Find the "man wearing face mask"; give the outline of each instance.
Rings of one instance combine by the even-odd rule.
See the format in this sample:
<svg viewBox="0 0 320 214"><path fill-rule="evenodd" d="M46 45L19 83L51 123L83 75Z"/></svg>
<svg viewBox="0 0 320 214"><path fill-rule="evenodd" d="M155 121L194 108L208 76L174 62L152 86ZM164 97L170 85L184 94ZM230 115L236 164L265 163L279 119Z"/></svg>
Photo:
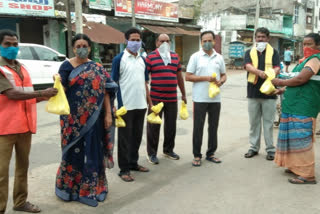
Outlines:
<svg viewBox="0 0 320 214"><path fill-rule="evenodd" d="M209 97L208 92L210 82L214 82L220 88L226 81L226 77L225 64L222 56L216 52L213 48L215 41L215 34L211 31L205 31L200 34L202 48L201 50L193 54L190 59L187 68L186 77L186 81L190 81L193 82L193 89L192 94L194 105L193 134L193 152L194 158L192 162L192 165L197 167L201 165L201 160L202 156L201 151L203 132L204 124L206 115L208 112L208 148L206 154L206 160L215 163L221 163L221 160L216 157L215 153L218 144L217 133L219 122L221 103L221 99L220 94L213 98ZM211 75L214 73L216 74L216 79Z"/></svg>
<svg viewBox="0 0 320 214"><path fill-rule="evenodd" d="M29 161L29 154L31 146L31 137L36 131L36 102L47 99L57 94L57 90L53 88L34 92L29 74L26 68L16 60L19 49L18 42L18 37L15 32L8 30L4 30L0 32L0 85L0 163L0 214L5 213L8 195L9 166L13 148L15 148L16 162L13 199L14 203L14 210L18 211L33 212L40 212L40 208L26 201L28 193L27 184L27 177Z"/></svg>
<svg viewBox="0 0 320 214"><path fill-rule="evenodd" d="M119 87L117 95L118 106L119 108L123 106L127 109L127 113L123 117L127 127L118 127L118 162L120 170L119 176L124 181L128 182L135 181L130 171L148 172L150 170L138 164L139 154L139 148L141 143L143 130L144 119L147 107L147 100L149 92L148 85L149 77L144 58L139 55L139 50L141 46L141 31L135 28L131 28L124 34L127 41L127 46L125 50L114 58L112 64L112 79L118 83ZM148 101L149 104L152 101Z"/></svg>
<svg viewBox="0 0 320 214"><path fill-rule="evenodd" d="M177 161L180 157L173 151L175 143L177 113L178 109L177 104L177 85L179 86L182 96L182 100L186 103L186 99L184 83L178 54L170 51L170 37L166 34L160 34L156 41L156 50L150 53L146 59L147 67L148 71L151 76L151 81L150 98L154 106L163 101L164 106L160 114L160 118L164 112L164 137L163 150L164 156ZM155 164L159 163L157 156L158 145L159 143L160 125L156 124L147 123L147 145L148 159L150 163ZM152 105L148 107L151 109Z"/></svg>
<svg viewBox="0 0 320 214"><path fill-rule="evenodd" d="M250 129L249 141L251 146L247 153L245 154L245 158L251 158L258 154L260 148L261 128L261 119L263 122L264 140L265 140L267 156L266 157L267 160L274 160L275 148L273 144L273 124L276 111L276 95L266 95L260 92L260 88L267 77L265 73L266 69L274 69L278 75L280 71L280 61L278 52L271 47L268 43L269 39L269 30L265 28L258 28L255 33L255 38L256 42L253 48L245 53L244 64L245 62L245 68L248 72L248 81L247 88L248 106Z"/></svg>

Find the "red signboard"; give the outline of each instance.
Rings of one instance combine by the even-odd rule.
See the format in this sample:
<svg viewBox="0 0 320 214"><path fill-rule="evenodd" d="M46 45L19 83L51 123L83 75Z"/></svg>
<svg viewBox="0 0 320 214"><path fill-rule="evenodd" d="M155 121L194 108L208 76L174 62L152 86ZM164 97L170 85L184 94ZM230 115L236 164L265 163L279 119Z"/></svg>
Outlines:
<svg viewBox="0 0 320 214"><path fill-rule="evenodd" d="M135 0L135 14L136 18L147 19L166 21L174 22L178 22L178 6L175 4L152 0ZM132 14L132 1L130 0L115 0L114 4L115 6L115 15L118 16L129 16L129 18Z"/></svg>

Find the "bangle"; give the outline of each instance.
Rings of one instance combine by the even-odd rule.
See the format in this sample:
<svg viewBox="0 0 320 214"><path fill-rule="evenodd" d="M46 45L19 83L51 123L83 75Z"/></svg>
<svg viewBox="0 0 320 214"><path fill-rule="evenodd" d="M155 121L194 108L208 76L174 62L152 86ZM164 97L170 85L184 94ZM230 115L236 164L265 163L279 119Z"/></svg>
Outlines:
<svg viewBox="0 0 320 214"><path fill-rule="evenodd" d="M39 97L42 97L42 95L40 91L38 91Z"/></svg>

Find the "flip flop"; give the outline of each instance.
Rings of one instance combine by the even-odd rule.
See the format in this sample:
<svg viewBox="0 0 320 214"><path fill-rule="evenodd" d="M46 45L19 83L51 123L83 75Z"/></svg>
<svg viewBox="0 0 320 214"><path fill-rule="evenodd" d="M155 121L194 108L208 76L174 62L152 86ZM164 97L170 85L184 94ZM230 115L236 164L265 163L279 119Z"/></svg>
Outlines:
<svg viewBox="0 0 320 214"><path fill-rule="evenodd" d="M201 165L201 159L193 159L192 166L196 167L200 167Z"/></svg>
<svg viewBox="0 0 320 214"><path fill-rule="evenodd" d="M211 157L206 157L206 161L207 160L214 163L219 163L223 162L219 159L213 156Z"/></svg>
<svg viewBox="0 0 320 214"><path fill-rule="evenodd" d="M292 178L288 179L289 182L293 184L315 184L318 182L315 180L308 180L300 176L299 176L295 178Z"/></svg>
<svg viewBox="0 0 320 214"><path fill-rule="evenodd" d="M121 179L126 182L133 182L134 180L134 178L129 174L118 174Z"/></svg>
<svg viewBox="0 0 320 214"><path fill-rule="evenodd" d="M18 211L33 213L37 213L41 212L41 209L37 206L33 204L32 204L29 202L25 202L22 206L18 207L14 207L13 210Z"/></svg>

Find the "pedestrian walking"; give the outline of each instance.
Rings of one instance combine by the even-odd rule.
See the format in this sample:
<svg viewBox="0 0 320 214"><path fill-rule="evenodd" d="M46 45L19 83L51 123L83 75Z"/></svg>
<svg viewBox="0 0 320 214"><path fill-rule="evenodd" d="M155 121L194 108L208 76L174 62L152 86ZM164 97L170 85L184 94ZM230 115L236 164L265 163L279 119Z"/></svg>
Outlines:
<svg viewBox="0 0 320 214"><path fill-rule="evenodd" d="M304 57L295 68L292 72L298 75L292 78L284 80L280 79L276 79L272 80L272 83L277 86L287 86L281 90L284 91L284 98L282 102L282 112L279 131L275 162L278 166L287 168L285 172L296 175L295 179L290 177L289 182L295 184L316 184L315 175L314 138L316 118L320 110L320 51L320 38L319 34L311 33L304 37L303 43Z"/></svg>
<svg viewBox="0 0 320 214"><path fill-rule="evenodd" d="M130 170L142 172L148 172L149 169L138 164L139 154L139 150L142 138L144 121L147 106L148 84L149 78L144 58L138 53L141 46L141 31L135 28L130 28L125 34L125 38L127 42L127 46L125 50L114 58L112 64L112 79L119 84L119 90L117 94L118 108L123 106L127 109L127 113L122 117L126 124L126 127L118 127L118 162L120 170L119 175L122 180L128 182L134 181L134 179L130 172Z"/></svg>
<svg viewBox="0 0 320 214"><path fill-rule="evenodd" d="M248 109L250 126L249 141L251 145L248 151L245 155L245 158L251 158L258 154L260 149L261 129L261 119L263 124L264 138L266 146L266 151L267 153L266 160L274 160L275 148L273 144L273 126L276 110L276 103L277 95L267 95L260 92L260 88L267 77L265 73L266 69L274 69L275 73L279 75L280 67L280 61L278 52L268 43L270 39L270 31L266 28L258 28L255 33L255 38L256 42L253 48L249 50L245 53L245 68L248 73L247 93L248 103Z"/></svg>
<svg viewBox="0 0 320 214"><path fill-rule="evenodd" d="M62 63L59 70L62 84L65 89L67 98L70 105L70 114L60 116L61 134L62 160L58 169L56 177L55 194L61 199L65 201L76 201L93 207L98 206L98 202L105 201L108 191L108 185L105 172L105 168L111 168L113 159L112 156L113 143L110 137L110 128L113 122L111 110L111 104L117 87L116 83L112 81L109 75L101 65L93 61L88 58L91 51L92 43L89 37L84 34L77 34L72 40L72 46L75 57Z"/></svg>
<svg viewBox="0 0 320 214"><path fill-rule="evenodd" d="M187 66L186 81L193 82L192 97L194 104L193 117L193 151L194 159L192 163L193 166L200 166L202 156L201 151L203 132L204 124L206 115L208 112L208 148L206 154L206 160L216 163L221 163L221 160L215 156L218 143L218 138L217 134L219 122L221 105L221 99L220 94L213 98L209 97L208 91L210 82L214 82L220 88L226 81L226 75L225 64L222 56L213 49L215 42L215 34L211 31L203 31L200 36L202 49L192 55ZM216 79L211 75L214 73L216 74Z"/></svg>
<svg viewBox="0 0 320 214"><path fill-rule="evenodd" d="M289 47L287 47L285 52L284 53L284 60L286 67L286 73L290 72L289 71L288 69L291 63L292 59L292 55L291 48Z"/></svg>
<svg viewBox="0 0 320 214"><path fill-rule="evenodd" d="M177 99L177 87L178 85L182 95L182 100L187 103L183 77L181 70L181 66L178 54L170 51L170 37L166 34L160 34L156 40L156 50L150 53L146 59L147 69L151 77L151 82L150 97L153 106L163 101L164 105L159 115L162 119L162 114L164 114L164 133L163 152L164 156L177 161L180 157L174 151L176 131L176 124L178 108ZM157 155L159 140L160 129L161 125L157 124L152 124L148 122L147 125L147 149L149 162L153 164L158 164L159 162ZM149 107L150 110L152 106Z"/></svg>
<svg viewBox="0 0 320 214"><path fill-rule="evenodd" d="M6 209L8 197L9 166L14 147L16 156L14 185L13 192L13 201L14 205L13 210L20 211L37 213L41 211L39 207L27 201L28 189L28 179L29 155L31 147L32 135L36 133L36 125L37 119L36 106L36 102L45 100L57 94L57 89L51 88L45 90L33 91L33 86L27 68L21 64L16 59L19 50L18 37L16 33L10 30L2 30L0 33L0 51L1 55L0 60L0 124L0 214L4 214Z"/></svg>

